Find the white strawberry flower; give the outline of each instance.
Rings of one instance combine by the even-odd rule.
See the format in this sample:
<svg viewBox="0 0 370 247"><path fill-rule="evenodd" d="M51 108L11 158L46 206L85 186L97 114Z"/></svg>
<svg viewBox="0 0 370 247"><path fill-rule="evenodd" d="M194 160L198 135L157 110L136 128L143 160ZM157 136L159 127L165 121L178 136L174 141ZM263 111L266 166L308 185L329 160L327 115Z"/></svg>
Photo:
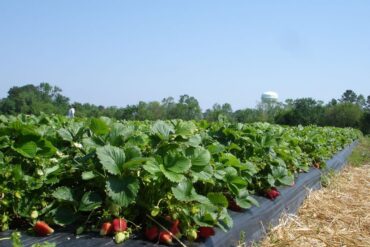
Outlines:
<svg viewBox="0 0 370 247"><path fill-rule="evenodd" d="M81 143L74 142L72 145L77 148L81 149L83 147Z"/></svg>
<svg viewBox="0 0 370 247"><path fill-rule="evenodd" d="M58 161L59 160L55 158L51 158L50 161L52 163L57 163Z"/></svg>

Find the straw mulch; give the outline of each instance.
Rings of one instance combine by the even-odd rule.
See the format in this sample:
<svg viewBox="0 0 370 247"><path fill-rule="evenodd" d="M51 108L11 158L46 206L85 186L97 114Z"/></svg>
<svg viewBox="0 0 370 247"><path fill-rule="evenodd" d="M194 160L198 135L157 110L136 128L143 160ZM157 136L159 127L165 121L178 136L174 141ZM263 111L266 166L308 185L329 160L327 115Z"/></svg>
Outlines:
<svg viewBox="0 0 370 247"><path fill-rule="evenodd" d="M286 215L281 218L279 225L271 229L267 237L259 246L263 247L292 246L342 246L370 247L370 164L359 167L354 167L348 166L340 173L331 178L327 187L320 190L311 192L299 211L298 216L290 215Z"/></svg>

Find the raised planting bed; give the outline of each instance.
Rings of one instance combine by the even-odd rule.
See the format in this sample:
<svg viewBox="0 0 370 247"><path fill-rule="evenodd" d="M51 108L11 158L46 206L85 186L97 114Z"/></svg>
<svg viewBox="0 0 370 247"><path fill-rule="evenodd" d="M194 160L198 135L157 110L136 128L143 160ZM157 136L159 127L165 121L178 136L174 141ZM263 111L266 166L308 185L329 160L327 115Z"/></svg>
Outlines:
<svg viewBox="0 0 370 247"><path fill-rule="evenodd" d="M263 197L258 197L256 198L260 205L260 207L253 207L241 213L232 212L232 216L234 223L233 229L226 233L217 229L216 235L209 238L201 246L236 246L241 243L246 243L248 246L262 239L270 227L277 224L282 213L296 213L306 197L310 190L315 190L321 188L321 176L331 170L338 171L346 164L346 159L351 153L353 149L359 142L355 141L344 149L339 152L326 162L328 166L322 170L311 168L309 172L299 174L295 182L295 185L290 187L283 187L279 188L281 195L273 201L267 199Z"/></svg>
<svg viewBox="0 0 370 247"><path fill-rule="evenodd" d="M281 195L272 201L263 197L256 196L255 198L259 203L260 207L253 207L242 212L230 212L234 225L227 233L219 229L215 229L216 234L205 241L192 243L191 246L212 246L216 247L229 246L235 246L244 243L248 246L262 239L269 227L276 225L282 213L296 213L300 206L303 202L310 190L320 189L321 185L321 176L331 170L337 171L343 168L346 163L347 158L358 143L357 140L339 152L326 162L327 166L322 171L316 168L312 168L306 173L299 174L295 181L295 186L279 188ZM22 243L25 247L37 243L46 241L54 243L58 246L74 247L85 246L117 246L114 242L112 238L103 238L97 234L90 233L78 236L69 232L59 232L52 235L42 238L24 234L21 237ZM135 238L125 241L123 245L129 247L134 246L166 246L159 244L154 244L150 242L139 239L140 235L136 240ZM5 240L0 242L0 246L5 247L12 247L11 240ZM0 232L0 238L5 238L10 237L12 231ZM190 245L189 241L184 243Z"/></svg>
<svg viewBox="0 0 370 247"><path fill-rule="evenodd" d="M167 121L119 121L107 118L69 119L59 116L20 116L14 117L0 116L0 228L4 239L0 244L8 244L9 229L21 231L26 246L31 246L33 241L49 241L68 246L79 245L86 240L88 245L110 245L114 235L128 246L134 245L178 242L163 229L168 229L186 244L200 237L194 245L233 245L241 239L242 232L248 241L258 239L258 231L248 224L273 222L271 216L278 215L287 206L297 208L305 190L299 184L316 186L319 177L314 176L325 168L326 161L360 137L362 133L353 129L310 126L287 127L265 123L243 124L237 123L175 120ZM263 212L275 205L279 207L264 215L255 212ZM329 160L327 168L341 166ZM309 177L300 181L304 174ZM249 215L252 220L243 219ZM270 201L257 195L268 197Z"/></svg>

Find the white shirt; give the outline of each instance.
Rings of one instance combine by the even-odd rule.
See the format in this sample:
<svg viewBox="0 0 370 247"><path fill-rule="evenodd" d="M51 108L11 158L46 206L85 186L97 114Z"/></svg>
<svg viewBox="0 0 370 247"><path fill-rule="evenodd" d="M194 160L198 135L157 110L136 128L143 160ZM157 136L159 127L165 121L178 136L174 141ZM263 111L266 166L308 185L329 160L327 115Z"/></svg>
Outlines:
<svg viewBox="0 0 370 247"><path fill-rule="evenodd" d="M75 113L75 109L73 107L69 109L68 113L68 117L73 118Z"/></svg>

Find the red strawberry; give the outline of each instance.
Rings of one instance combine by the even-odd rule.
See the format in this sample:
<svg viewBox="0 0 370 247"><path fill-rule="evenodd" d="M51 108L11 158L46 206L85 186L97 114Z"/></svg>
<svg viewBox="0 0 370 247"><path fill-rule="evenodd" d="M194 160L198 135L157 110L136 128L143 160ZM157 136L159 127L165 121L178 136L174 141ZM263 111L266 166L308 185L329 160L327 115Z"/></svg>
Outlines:
<svg viewBox="0 0 370 247"><path fill-rule="evenodd" d="M180 223L179 219L175 219L177 220L173 220L172 223L173 225L172 226L178 227Z"/></svg>
<svg viewBox="0 0 370 247"><path fill-rule="evenodd" d="M168 215L164 217L167 222L171 223L170 228L169 226L169 231L174 235L179 238L181 237L181 233L179 227L180 222L179 219L174 220L169 216Z"/></svg>
<svg viewBox="0 0 370 247"><path fill-rule="evenodd" d="M271 187L273 188L269 189L266 191L266 195L269 199L273 200L280 195L280 193L275 187Z"/></svg>
<svg viewBox="0 0 370 247"><path fill-rule="evenodd" d="M159 234L159 242L161 243L170 244L168 245L172 244L172 238L171 233L170 233L166 231L161 231Z"/></svg>
<svg viewBox="0 0 370 247"><path fill-rule="evenodd" d="M114 232L122 232L126 231L127 227L127 221L126 223L125 219L121 218L117 218L113 220L113 226Z"/></svg>
<svg viewBox="0 0 370 247"><path fill-rule="evenodd" d="M181 233L177 225L172 225L170 229L170 232L174 235L179 238L180 236L181 238Z"/></svg>
<svg viewBox="0 0 370 247"><path fill-rule="evenodd" d="M275 191L275 196L276 194L275 198L276 197L280 195L280 193L277 189L276 187L275 187L270 188L274 191Z"/></svg>
<svg viewBox="0 0 370 247"><path fill-rule="evenodd" d="M100 235L105 236L111 234L113 231L113 226L110 222L106 222L104 223L103 223L100 231Z"/></svg>
<svg viewBox="0 0 370 247"><path fill-rule="evenodd" d="M179 238L181 237L181 233L179 227L180 222L177 218L176 220L172 221L172 225L170 229L170 232L174 235Z"/></svg>
<svg viewBox="0 0 370 247"><path fill-rule="evenodd" d="M228 201L228 208L233 211L239 212L242 211L242 208L236 204L235 200L232 198L231 197Z"/></svg>
<svg viewBox="0 0 370 247"><path fill-rule="evenodd" d="M52 234L54 231L48 224L43 221L37 221L33 228L37 235L40 236L46 236Z"/></svg>
<svg viewBox="0 0 370 247"><path fill-rule="evenodd" d="M198 235L203 238L207 238L214 235L215 233L214 229L211 227L200 227L198 230Z"/></svg>
<svg viewBox="0 0 370 247"><path fill-rule="evenodd" d="M153 241L157 239L159 232L158 227L154 225L150 227L147 227L145 231L145 235L148 240Z"/></svg>

